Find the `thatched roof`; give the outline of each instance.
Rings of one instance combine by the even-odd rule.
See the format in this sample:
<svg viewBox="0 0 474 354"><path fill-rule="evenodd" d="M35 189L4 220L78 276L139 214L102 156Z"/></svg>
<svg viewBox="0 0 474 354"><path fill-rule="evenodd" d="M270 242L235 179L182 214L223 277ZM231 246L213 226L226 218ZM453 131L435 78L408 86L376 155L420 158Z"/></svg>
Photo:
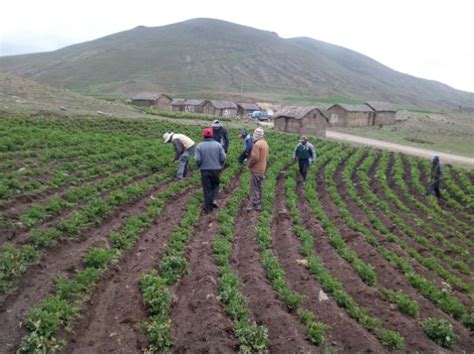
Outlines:
<svg viewBox="0 0 474 354"><path fill-rule="evenodd" d="M318 111L323 117L327 119L327 117L319 106L284 106L279 110L274 118L275 119L279 117L287 117L297 119L301 119L308 115L309 114L313 113L313 111Z"/></svg>
<svg viewBox="0 0 474 354"><path fill-rule="evenodd" d="M211 100L210 102L215 108L220 109L237 109L237 105L233 102L231 101L227 101Z"/></svg>
<svg viewBox="0 0 474 354"><path fill-rule="evenodd" d="M172 106L179 106L184 105L184 104L186 100L185 98L174 98L171 103Z"/></svg>
<svg viewBox="0 0 474 354"><path fill-rule="evenodd" d="M237 103L237 107L238 106L244 110L254 110L254 111L262 109L256 104L252 103Z"/></svg>
<svg viewBox="0 0 474 354"><path fill-rule="evenodd" d="M198 106L202 105L209 100L199 99L187 99L184 103L184 105L194 106Z"/></svg>
<svg viewBox="0 0 474 354"><path fill-rule="evenodd" d="M365 105L366 105L373 109L374 111L379 112L396 112L391 103L386 102L382 102L370 101L371 102L366 102Z"/></svg>
<svg viewBox="0 0 474 354"><path fill-rule="evenodd" d="M141 93L139 93L132 97L131 100L156 100L163 96L164 96L170 99L171 101L171 97L163 93L159 92L160 93L143 92Z"/></svg>
<svg viewBox="0 0 474 354"><path fill-rule="evenodd" d="M339 104L338 104L335 104L328 108L328 111L337 106L341 107L343 109L348 112L373 112L373 110L368 106L364 104L360 105Z"/></svg>

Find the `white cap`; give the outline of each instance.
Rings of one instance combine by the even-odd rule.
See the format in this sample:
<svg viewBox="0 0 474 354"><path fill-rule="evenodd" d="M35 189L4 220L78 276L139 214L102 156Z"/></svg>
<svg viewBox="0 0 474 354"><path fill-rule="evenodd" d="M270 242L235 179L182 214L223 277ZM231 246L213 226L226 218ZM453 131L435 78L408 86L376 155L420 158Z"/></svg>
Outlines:
<svg viewBox="0 0 474 354"><path fill-rule="evenodd" d="M218 120L214 120L212 123L212 127L220 127L221 125L220 121Z"/></svg>
<svg viewBox="0 0 474 354"><path fill-rule="evenodd" d="M170 133L166 132L167 133L163 134L164 143L168 143L170 141L173 134L173 132Z"/></svg>

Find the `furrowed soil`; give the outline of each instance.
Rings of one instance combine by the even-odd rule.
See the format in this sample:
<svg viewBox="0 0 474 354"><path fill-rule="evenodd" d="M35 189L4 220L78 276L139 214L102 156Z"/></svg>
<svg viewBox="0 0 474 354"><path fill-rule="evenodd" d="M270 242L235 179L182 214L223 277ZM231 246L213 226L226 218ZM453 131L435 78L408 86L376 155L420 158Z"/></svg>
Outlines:
<svg viewBox="0 0 474 354"><path fill-rule="evenodd" d="M362 280L355 268L335 249L326 223L319 219L307 197L307 186L297 182L295 189L297 206L303 228L314 237L313 254L359 307L378 320L383 328L396 331L403 337L405 345L400 351L389 348L344 308L311 271L300 251L301 244L284 185L292 175L292 166L276 170L273 160L284 155L293 136L268 130L265 134L271 150L270 167L277 176L271 213L271 250L285 272L281 276L291 289L304 297L299 307L314 313L317 321L328 325L323 346L314 346L295 309L291 309L284 303L268 278L262 260L257 233L260 213L246 210L248 199L238 201L241 207L234 219L231 268L239 278L250 321L267 328L270 345L261 353L322 353L334 351L341 353L384 353L407 352L440 353L474 353L474 338L472 330L442 310L439 299L428 300L396 263L385 259L382 247L405 260L417 275L423 276L441 290L436 295L448 293L464 305L466 314L473 314L474 304L471 288L473 283L472 210L441 204L442 211L435 210L435 218L418 206L434 207L420 194L412 178L419 173L421 182L428 176L421 163L411 166L403 155L400 173L409 192L405 195L395 182L397 154L390 153L386 171L378 177L382 154L378 152L367 174L370 191L388 206L388 210L371 201L360 180L361 166L371 154L368 147L356 163L349 182L365 204L363 209L352 199L349 186L343 179L345 168L352 168L347 159L341 160L327 182L325 174L332 159L357 150L325 140L314 141L325 161L319 168L318 159L307 174L315 184L322 209L348 248L364 263L373 267L377 284L369 285ZM123 252L78 304L80 315L72 324L72 333L61 327L52 335L67 342L59 353L144 353L150 347L142 325L150 316L139 287L142 274L159 267L167 242L182 220L195 193L202 193L201 186L197 183L173 195L139 236L132 248ZM199 218L190 228L185 251L188 271L169 288L172 298L170 313L173 341L170 351L176 353L237 353L242 348L234 331L234 324L219 299L219 270L214 259L213 241L218 234L220 225L216 212L208 214L199 211ZM25 320L30 310L41 305L42 301L55 293L55 277L60 276L71 277L84 267L83 258L94 247L112 248L111 234L122 230L127 219L145 212L154 198L180 182L164 179L135 199L113 209L96 225L84 225L75 238L63 238L42 249L39 261L18 272L13 289L0 296L0 353L16 354L24 337L31 333L25 328ZM136 119L131 121L103 117L77 120L42 117L20 117L16 128L14 119L0 122L2 134L21 132L25 124L44 128L49 118L53 129L61 129L72 135L79 124L82 132L90 130L93 139L84 142L84 151L90 151L96 134L105 134L122 153L112 154L125 159L128 149L120 134L126 132L135 139L149 139L142 144L157 150L159 166L174 168L171 146L149 138L160 132L181 130L194 139L200 139L203 128L170 119L165 121ZM84 199L29 228L18 223L34 202L45 206L51 197L61 197L77 186L100 184L107 177L127 171L119 169L81 179L55 187L44 185L29 192L13 191L7 174L0 176L0 194L13 197L0 201L0 245L9 242L16 247L29 243L32 229L51 228L87 203ZM0 144L0 161L6 168L4 172L16 172L23 165L39 169L27 178L46 183L62 159L41 160L39 155L62 150L62 146L29 148L26 134L18 134L9 146ZM450 348L441 347L425 333L421 323L429 318L447 320L460 340ZM433 257L442 268L469 286L457 288L414 257L397 243L393 234L425 258ZM384 289L403 292L419 305L419 316L414 318L404 314L384 293ZM443 190L469 192L474 184L474 173L451 167L452 186ZM240 186L242 175L239 171L221 192L218 208L225 209ZM0 282L21 263L2 249L0 253ZM129 181L96 195L103 200L113 190L119 190L146 177L151 172L141 172ZM390 188L408 211L400 211L384 192L381 178L385 178ZM441 250L441 256L415 240L401 222ZM133 164L133 170L150 171L156 155L148 151L142 153L151 159ZM332 185L349 212L349 218L331 195ZM237 142L232 142L228 160L229 164L236 163ZM467 255L439 239L440 235L465 250ZM366 238L366 231L378 241L378 246L371 245ZM463 261L467 267L461 272L452 261ZM228 122L230 136L237 137L239 132ZM361 232L349 222L351 218L364 227ZM462 204L458 192L451 198ZM75 158L87 159L80 150ZM199 173L192 161L191 173ZM80 171L71 169L71 177ZM37 152L30 157L25 151ZM377 220L368 219L372 212Z"/></svg>

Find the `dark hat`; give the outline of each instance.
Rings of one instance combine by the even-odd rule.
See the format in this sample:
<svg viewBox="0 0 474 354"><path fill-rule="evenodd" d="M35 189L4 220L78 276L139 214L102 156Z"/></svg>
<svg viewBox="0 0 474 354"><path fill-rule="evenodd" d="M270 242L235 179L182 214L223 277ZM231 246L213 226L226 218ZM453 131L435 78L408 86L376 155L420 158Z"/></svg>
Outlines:
<svg viewBox="0 0 474 354"><path fill-rule="evenodd" d="M242 137L246 137L248 135L248 131L246 129L242 129L244 130L241 130L240 134Z"/></svg>

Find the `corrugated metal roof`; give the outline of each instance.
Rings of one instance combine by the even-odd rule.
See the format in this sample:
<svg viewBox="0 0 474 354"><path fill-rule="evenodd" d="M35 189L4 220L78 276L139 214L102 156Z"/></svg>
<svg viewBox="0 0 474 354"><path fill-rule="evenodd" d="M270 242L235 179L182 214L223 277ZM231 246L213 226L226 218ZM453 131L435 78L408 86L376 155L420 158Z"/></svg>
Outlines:
<svg viewBox="0 0 474 354"><path fill-rule="evenodd" d="M284 106L279 110L274 118L283 117L289 117L297 119L301 119L303 118L308 114L315 110L319 111L321 115L326 118L324 114L319 106Z"/></svg>
<svg viewBox="0 0 474 354"><path fill-rule="evenodd" d="M252 103L237 103L237 107L238 106L245 110L258 110L262 109L256 104Z"/></svg>
<svg viewBox="0 0 474 354"><path fill-rule="evenodd" d="M382 102L371 101L364 103L367 105L375 111L382 112L382 111L389 112L394 112L396 111L393 107L391 103L387 102Z"/></svg>
<svg viewBox="0 0 474 354"><path fill-rule="evenodd" d="M335 104L328 108L328 110L331 110L332 107L339 106L345 110L349 112L373 112L373 110L368 106L364 104L359 105L339 104Z"/></svg>
<svg viewBox="0 0 474 354"><path fill-rule="evenodd" d="M230 101L210 100L212 101L210 101L213 106L218 109L229 109L229 108L233 109L237 109L237 105L234 102Z"/></svg>

